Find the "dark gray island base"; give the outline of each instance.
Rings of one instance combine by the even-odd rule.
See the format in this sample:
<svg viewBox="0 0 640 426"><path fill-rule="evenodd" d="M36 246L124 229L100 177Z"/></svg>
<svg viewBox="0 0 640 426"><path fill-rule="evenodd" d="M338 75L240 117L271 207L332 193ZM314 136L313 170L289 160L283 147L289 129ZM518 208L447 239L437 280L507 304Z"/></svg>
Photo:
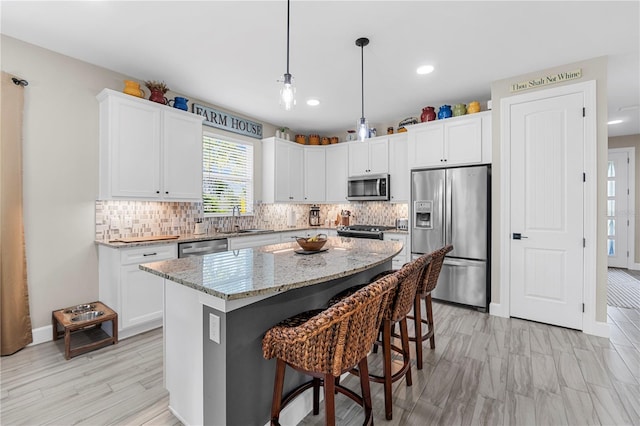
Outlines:
<svg viewBox="0 0 640 426"><path fill-rule="evenodd" d="M265 332L281 320L306 310L324 307L331 296L347 287L366 282L378 273L391 268L391 260L402 248L401 243L330 237L326 252L307 256L295 254L297 243L290 243L142 265L141 269L165 277L164 343L165 353L165 382L170 394L169 408L186 425L263 425L269 423L275 366L275 361L263 359L261 342ZM282 424L296 423L311 410L310 396L288 406L281 416ZM285 392L307 379L288 368L285 380Z"/></svg>

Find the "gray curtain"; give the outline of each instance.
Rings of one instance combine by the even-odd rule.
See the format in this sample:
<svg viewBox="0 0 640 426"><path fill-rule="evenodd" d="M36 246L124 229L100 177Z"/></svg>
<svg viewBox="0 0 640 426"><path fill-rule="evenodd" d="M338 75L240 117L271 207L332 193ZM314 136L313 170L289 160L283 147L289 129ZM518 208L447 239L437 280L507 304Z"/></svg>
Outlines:
<svg viewBox="0 0 640 426"><path fill-rule="evenodd" d="M1 119L0 180L0 277L0 355L11 355L32 342L31 322L29 312L26 260L24 234L22 193L22 120L24 101L24 87L13 83L11 75L2 72L0 121Z"/></svg>

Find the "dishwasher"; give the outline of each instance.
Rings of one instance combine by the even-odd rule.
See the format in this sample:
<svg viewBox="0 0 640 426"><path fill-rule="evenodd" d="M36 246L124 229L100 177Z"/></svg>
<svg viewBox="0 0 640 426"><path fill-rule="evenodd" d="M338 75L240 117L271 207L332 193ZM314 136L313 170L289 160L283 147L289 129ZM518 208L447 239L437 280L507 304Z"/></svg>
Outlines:
<svg viewBox="0 0 640 426"><path fill-rule="evenodd" d="M200 256L215 253L227 251L228 247L228 243L227 239L217 239L213 240L178 243L178 258L181 258L195 256Z"/></svg>

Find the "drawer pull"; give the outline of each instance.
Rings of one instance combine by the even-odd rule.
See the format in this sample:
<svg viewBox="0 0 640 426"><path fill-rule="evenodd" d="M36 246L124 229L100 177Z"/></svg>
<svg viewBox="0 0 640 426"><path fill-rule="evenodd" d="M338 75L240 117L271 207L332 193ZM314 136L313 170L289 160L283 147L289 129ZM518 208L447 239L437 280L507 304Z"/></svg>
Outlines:
<svg viewBox="0 0 640 426"><path fill-rule="evenodd" d="M145 257L150 256L154 256L158 254L155 252L153 253L144 253L143 256Z"/></svg>

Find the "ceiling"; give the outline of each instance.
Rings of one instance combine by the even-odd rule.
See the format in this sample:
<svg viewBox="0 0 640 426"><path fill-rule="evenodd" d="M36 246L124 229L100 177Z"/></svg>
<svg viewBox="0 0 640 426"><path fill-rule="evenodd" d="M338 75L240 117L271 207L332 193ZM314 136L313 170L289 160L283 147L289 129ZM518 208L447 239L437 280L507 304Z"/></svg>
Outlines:
<svg viewBox="0 0 640 426"><path fill-rule="evenodd" d="M2 0L1 5L1 33L142 80L164 80L172 91L268 123L291 128L294 132L344 136L361 115L361 53L354 40L368 36L370 43L364 50L364 109L371 126L395 125L404 118L420 116L422 106L463 103L479 100L485 107L494 81L601 56L608 56L608 120L623 119L623 123L609 126L609 136L640 134L640 1L493 2L477 1L315 1L295 0L291 1L290 66L297 88L297 104L293 111L285 111L278 106L279 79L286 69L286 1L104 1L42 2ZM431 63L436 71L427 75L416 75L417 66ZM310 98L320 99L320 106L310 107L304 102Z"/></svg>

